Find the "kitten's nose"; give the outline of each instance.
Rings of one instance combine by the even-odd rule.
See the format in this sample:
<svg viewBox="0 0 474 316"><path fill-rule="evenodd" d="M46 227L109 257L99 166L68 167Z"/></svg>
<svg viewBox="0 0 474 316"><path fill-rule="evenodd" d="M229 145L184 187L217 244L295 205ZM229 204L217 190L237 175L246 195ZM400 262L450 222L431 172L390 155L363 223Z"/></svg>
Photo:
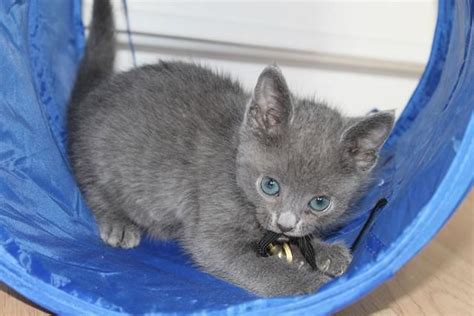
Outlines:
<svg viewBox="0 0 474 316"><path fill-rule="evenodd" d="M289 226L288 227L286 226L280 225L282 224L277 224L278 228L280 229L282 233L285 233L290 231L294 228Z"/></svg>
<svg viewBox="0 0 474 316"><path fill-rule="evenodd" d="M281 214L280 215L277 222L277 226L282 232L283 233L290 231L295 227L297 221L296 217L293 213L289 212L285 212Z"/></svg>

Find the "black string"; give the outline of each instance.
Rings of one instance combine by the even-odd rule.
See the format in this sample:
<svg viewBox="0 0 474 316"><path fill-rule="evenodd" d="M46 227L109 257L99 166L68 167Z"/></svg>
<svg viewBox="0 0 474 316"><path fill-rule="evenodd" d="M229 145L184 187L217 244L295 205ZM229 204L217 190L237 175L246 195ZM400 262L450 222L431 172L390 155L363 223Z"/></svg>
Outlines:
<svg viewBox="0 0 474 316"><path fill-rule="evenodd" d="M267 253L267 248L269 244L277 240L282 234L276 233L271 231L267 231L264 235L263 237L258 244L257 251L261 256L266 257L270 254Z"/></svg>
<svg viewBox="0 0 474 316"><path fill-rule="evenodd" d="M367 232L372 225L375 220L375 219L379 213L388 202L389 201L385 198L381 198L383 199L378 200L375 206L370 210L370 214L363 227L361 231L352 245L351 250L351 252L354 252L355 250L359 245L362 239L362 238Z"/></svg>
<svg viewBox="0 0 474 316"><path fill-rule="evenodd" d="M311 267L314 270L318 269L317 268L315 260L315 254L314 249L311 242L312 240L312 236L308 235L298 238L292 238L291 241L295 242L300 250L303 256L307 262Z"/></svg>

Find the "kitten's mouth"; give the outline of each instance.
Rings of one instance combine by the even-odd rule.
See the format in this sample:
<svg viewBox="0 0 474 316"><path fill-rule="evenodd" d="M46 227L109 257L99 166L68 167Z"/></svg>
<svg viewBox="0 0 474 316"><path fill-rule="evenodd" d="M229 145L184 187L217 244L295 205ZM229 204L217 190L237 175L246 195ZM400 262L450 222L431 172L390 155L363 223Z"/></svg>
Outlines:
<svg viewBox="0 0 474 316"><path fill-rule="evenodd" d="M291 232L287 232L283 233L281 230L277 229L276 229L270 224L263 224L259 221L257 221L258 225L262 230L266 231L270 231L281 236L279 237L284 239L281 240L283 241L287 241L292 238L297 238L304 237L304 235L300 234L292 234Z"/></svg>
<svg viewBox="0 0 474 316"><path fill-rule="evenodd" d="M287 241L292 238L299 238L304 236L305 235L287 233L283 233L280 231L276 231L272 229L265 229L279 235L280 235L278 241Z"/></svg>
<svg viewBox="0 0 474 316"><path fill-rule="evenodd" d="M277 242L288 242L290 239L290 237L283 234L277 239Z"/></svg>
<svg viewBox="0 0 474 316"><path fill-rule="evenodd" d="M304 237L304 235L299 234L283 233L279 233L283 235L281 236L289 239L293 238L297 238Z"/></svg>

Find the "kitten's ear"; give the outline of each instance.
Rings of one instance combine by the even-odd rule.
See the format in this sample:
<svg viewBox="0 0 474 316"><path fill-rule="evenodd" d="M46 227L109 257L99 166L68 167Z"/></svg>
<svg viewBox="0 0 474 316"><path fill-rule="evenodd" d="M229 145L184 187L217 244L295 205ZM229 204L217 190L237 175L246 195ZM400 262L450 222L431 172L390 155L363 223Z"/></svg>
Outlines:
<svg viewBox="0 0 474 316"><path fill-rule="evenodd" d="M246 119L246 123L252 130L258 134L265 134L270 136L274 136L282 132L290 119L292 109L291 96L285 80L281 71L276 65L266 67L260 75L251 100L247 108Z"/></svg>
<svg viewBox="0 0 474 316"><path fill-rule="evenodd" d="M344 160L348 161L355 165L360 170L364 172L370 171L376 164L379 150L389 135L394 123L394 112L390 111L385 111L369 115L348 128L343 134L341 140L344 153Z"/></svg>

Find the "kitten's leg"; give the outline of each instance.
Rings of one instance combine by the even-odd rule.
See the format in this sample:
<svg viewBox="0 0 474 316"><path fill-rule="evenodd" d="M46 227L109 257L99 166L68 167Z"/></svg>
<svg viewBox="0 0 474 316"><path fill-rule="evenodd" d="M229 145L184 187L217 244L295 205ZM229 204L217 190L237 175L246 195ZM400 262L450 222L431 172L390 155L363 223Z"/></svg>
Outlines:
<svg viewBox="0 0 474 316"><path fill-rule="evenodd" d="M342 275L347 269L352 259L351 253L348 247L341 243L337 243L329 244L315 238L312 242L314 248L316 259L316 265L320 271L334 277Z"/></svg>
<svg viewBox="0 0 474 316"><path fill-rule="evenodd" d="M136 247L140 243L141 237L141 231L139 227L127 218L123 216L116 214L108 214L104 216L97 216L101 238L104 242L113 247L119 247L127 249Z"/></svg>
<svg viewBox="0 0 474 316"><path fill-rule="evenodd" d="M312 293L316 291L319 287L328 282L331 278L318 271L310 271L303 269L299 270L295 265L289 265L284 261L276 257L262 257L258 256L252 246L244 247L239 242L235 242L228 243L221 240L222 244L215 244L207 242L192 250L195 261L209 272L251 291L258 295L267 297L289 295Z"/></svg>
<svg viewBox="0 0 474 316"><path fill-rule="evenodd" d="M101 238L105 243L113 247L119 247L127 249L135 247L140 243L141 237L141 231L139 227L128 218L118 206L108 202L109 200L97 190L88 190L86 195L88 202L94 213L98 224Z"/></svg>

